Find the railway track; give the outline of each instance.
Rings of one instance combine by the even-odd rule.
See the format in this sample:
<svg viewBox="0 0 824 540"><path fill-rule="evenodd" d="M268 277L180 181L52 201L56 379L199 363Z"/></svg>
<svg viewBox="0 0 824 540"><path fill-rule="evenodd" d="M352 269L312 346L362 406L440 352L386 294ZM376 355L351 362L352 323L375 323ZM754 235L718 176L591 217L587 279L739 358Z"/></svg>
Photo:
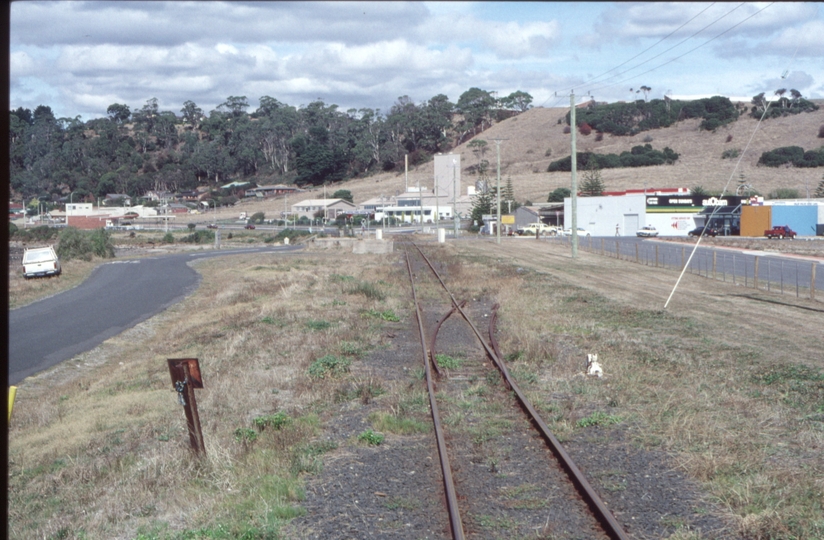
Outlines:
<svg viewBox="0 0 824 540"><path fill-rule="evenodd" d="M479 495L470 488L462 489L461 478L470 478L465 474L453 474L453 468L460 471L463 466L458 460L453 464L449 455L457 453L455 439L451 437L441 417L438 396L448 396L451 390L458 393L463 391L462 383L476 379L481 371L482 361L469 362L454 371L439 366L439 358L436 352L438 334L447 320L462 318L471 330L484 354L500 375L507 391L514 395L529 423L557 461L546 465L547 468L559 467L573 487L573 492L588 516L571 520L583 530L572 531L572 537L624 539L629 538L556 437L551 432L538 412L510 374L495 338L498 304L492 307L485 339L466 310L466 301L459 302L449 289L432 262L416 244L410 242L406 247L406 261L420 337L425 376L444 486L444 491L452 538L456 540L474 536L465 524L472 498ZM451 309L440 317L435 324L427 324L427 315L436 310L439 303L443 314L444 296ZM418 289L425 286L431 299L440 291L441 301L430 299L425 302L419 298ZM548 518L545 528L553 530ZM535 471L536 477L540 477L542 471Z"/></svg>

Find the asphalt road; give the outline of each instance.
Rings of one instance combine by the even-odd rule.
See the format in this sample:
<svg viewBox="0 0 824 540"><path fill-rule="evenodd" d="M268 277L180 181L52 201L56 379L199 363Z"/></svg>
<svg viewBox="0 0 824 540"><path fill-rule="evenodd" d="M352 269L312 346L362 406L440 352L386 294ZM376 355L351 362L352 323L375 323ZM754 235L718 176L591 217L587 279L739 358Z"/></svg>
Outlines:
<svg viewBox="0 0 824 540"><path fill-rule="evenodd" d="M229 255L234 253L283 252L297 250L300 246L283 246L246 249L203 251L148 258L117 260L98 266L86 281L79 286L55 296L9 312L9 384L17 384L25 378L93 348L109 338L149 318L191 294L199 285L200 275L186 263L195 259Z"/></svg>

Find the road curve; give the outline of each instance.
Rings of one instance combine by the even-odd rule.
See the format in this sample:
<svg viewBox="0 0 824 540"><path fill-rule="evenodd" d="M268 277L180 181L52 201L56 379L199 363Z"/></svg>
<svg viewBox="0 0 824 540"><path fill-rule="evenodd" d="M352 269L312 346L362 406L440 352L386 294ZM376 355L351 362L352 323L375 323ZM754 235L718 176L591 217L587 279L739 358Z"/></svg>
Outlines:
<svg viewBox="0 0 824 540"><path fill-rule="evenodd" d="M199 285L200 275L187 264L191 260L242 253L295 251L300 246L284 246L231 250L202 251L147 258L117 260L99 265L81 285L57 295L9 312L8 382L13 385L34 374L91 349L108 339L164 310L193 292Z"/></svg>

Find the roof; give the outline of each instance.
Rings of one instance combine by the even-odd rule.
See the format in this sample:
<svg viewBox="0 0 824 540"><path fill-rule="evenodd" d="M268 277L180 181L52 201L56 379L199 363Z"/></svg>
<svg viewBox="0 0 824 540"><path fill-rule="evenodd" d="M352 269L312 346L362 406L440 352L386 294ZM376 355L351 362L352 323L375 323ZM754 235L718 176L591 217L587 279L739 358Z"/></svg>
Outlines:
<svg viewBox="0 0 824 540"><path fill-rule="evenodd" d="M342 202L355 208L355 204L348 201L344 199L308 199L295 203L294 206L330 206Z"/></svg>

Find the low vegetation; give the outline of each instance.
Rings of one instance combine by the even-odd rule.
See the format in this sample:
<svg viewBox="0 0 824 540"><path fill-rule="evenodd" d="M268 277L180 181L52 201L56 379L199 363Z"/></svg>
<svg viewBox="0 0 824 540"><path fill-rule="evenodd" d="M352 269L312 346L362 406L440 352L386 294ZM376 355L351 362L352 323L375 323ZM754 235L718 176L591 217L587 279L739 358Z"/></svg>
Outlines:
<svg viewBox="0 0 824 540"><path fill-rule="evenodd" d="M667 147L660 151L653 149L649 143L642 146L634 146L630 151L619 154L598 154L590 152L577 153L577 168L581 170L593 167L600 169L605 169L629 167L642 167L669 164L673 163L679 158L679 154ZM547 168L548 172L571 171L571 155L560 160L552 161Z"/></svg>
<svg viewBox="0 0 824 540"><path fill-rule="evenodd" d="M782 147L763 153L758 161L758 165L770 167L779 167L785 165L791 165L795 167L806 168L820 167L824 166L824 145L816 150L804 151L803 147L795 146Z"/></svg>

